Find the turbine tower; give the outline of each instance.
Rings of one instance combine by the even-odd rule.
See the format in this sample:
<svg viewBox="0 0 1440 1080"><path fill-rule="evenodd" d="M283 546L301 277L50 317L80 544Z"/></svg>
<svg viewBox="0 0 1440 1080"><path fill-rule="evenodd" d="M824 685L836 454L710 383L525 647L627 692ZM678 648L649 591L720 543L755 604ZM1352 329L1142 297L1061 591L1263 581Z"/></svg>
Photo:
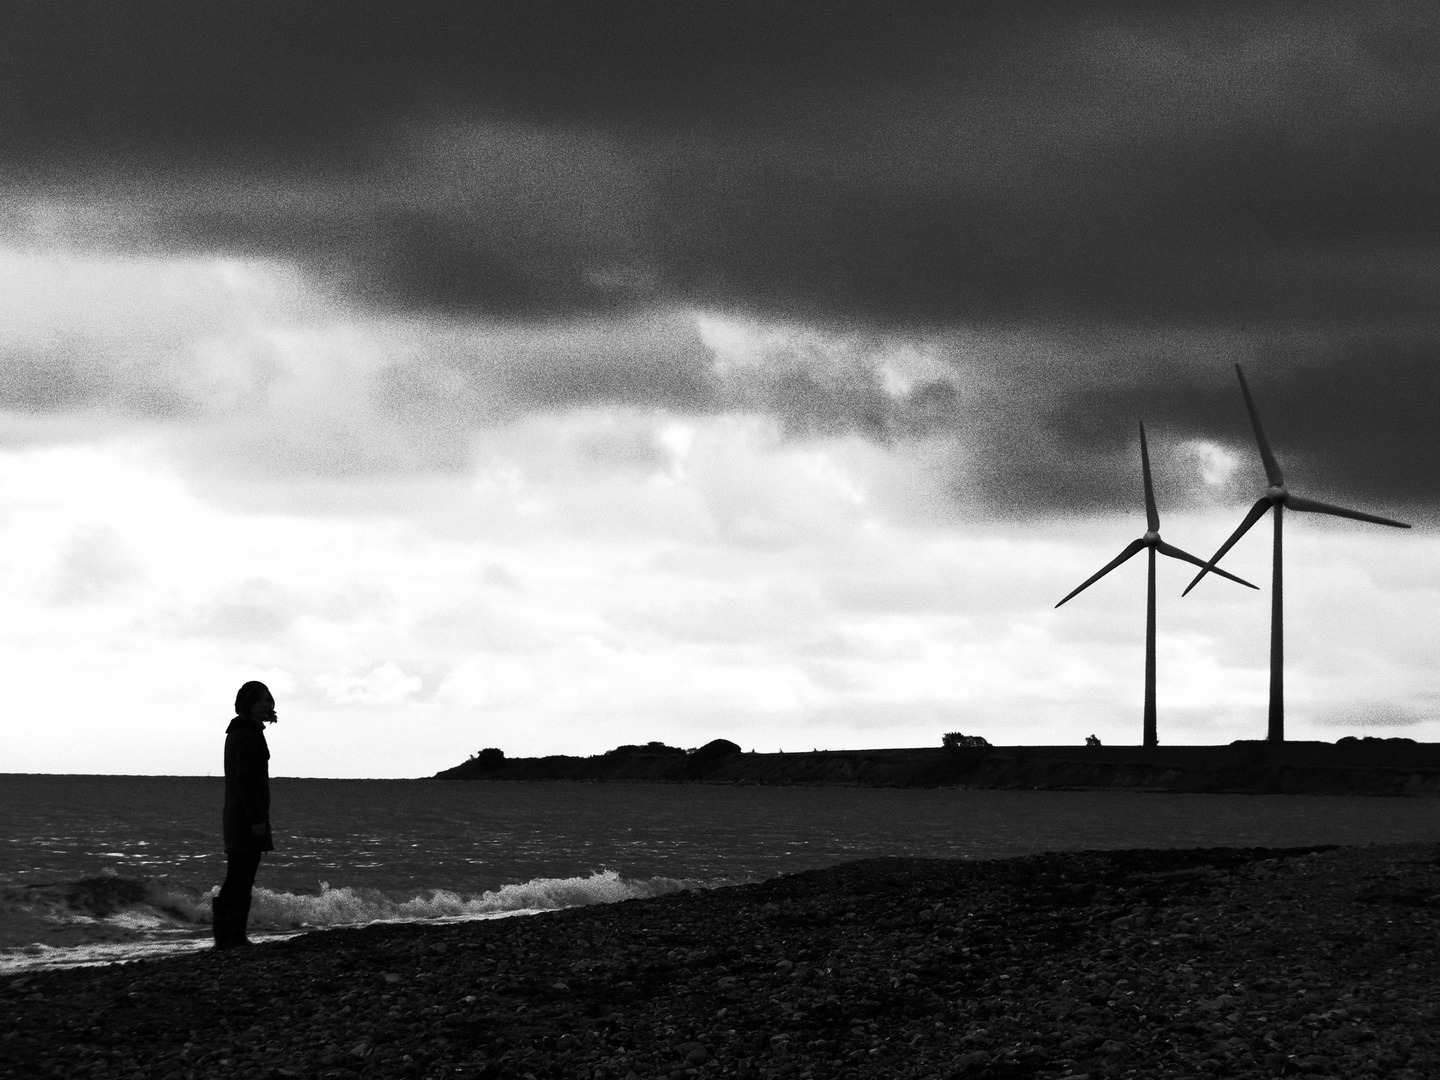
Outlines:
<svg viewBox="0 0 1440 1080"><path fill-rule="evenodd" d="M1147 530L1142 537L1131 542L1116 558L1058 602L1054 607L1058 608L1143 549L1148 549L1148 575L1143 736L1143 746L1158 745L1156 719L1156 636L1155 623L1156 601L1156 552L1203 567L1207 565L1200 559L1163 541L1159 533L1159 519L1154 497L1145 428L1140 423L1140 441L1143 479L1147 518ZM1216 573L1253 589L1258 587L1225 571L1211 567Z"/></svg>
<svg viewBox="0 0 1440 1080"><path fill-rule="evenodd" d="M1282 522L1284 509L1319 513L1400 528L1411 528L1406 523L1301 497L1290 492L1284 482L1283 475L1266 439L1239 363L1235 367L1269 485L1265 495L1256 501L1239 526L1203 567L1181 595L1188 594L1208 572L1217 571L1216 563L1272 506L1274 511L1269 710L1267 739L1272 742L1284 742Z"/></svg>

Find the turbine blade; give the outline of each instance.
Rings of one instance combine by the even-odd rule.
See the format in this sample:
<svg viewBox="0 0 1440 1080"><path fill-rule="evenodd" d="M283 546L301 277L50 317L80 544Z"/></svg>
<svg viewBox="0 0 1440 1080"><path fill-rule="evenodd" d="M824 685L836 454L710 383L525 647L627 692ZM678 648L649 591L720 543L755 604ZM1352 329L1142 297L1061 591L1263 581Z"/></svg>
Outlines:
<svg viewBox="0 0 1440 1080"><path fill-rule="evenodd" d="M1285 501L1285 505L1291 509L1304 512L1313 512L1400 528L1410 528L1410 525L1396 520L1352 510L1290 494Z"/></svg>
<svg viewBox="0 0 1440 1080"><path fill-rule="evenodd" d="M1159 532L1159 518L1155 502L1146 436L1143 421L1139 426L1143 477L1148 529L1153 532Z"/></svg>
<svg viewBox="0 0 1440 1080"><path fill-rule="evenodd" d="M1145 540L1137 539L1127 546L1117 557L1095 574L1090 577L1055 605L1056 609L1146 547Z"/></svg>
<svg viewBox="0 0 1440 1080"><path fill-rule="evenodd" d="M1157 545L1157 550L1166 555L1202 567L1206 566L1204 561L1193 555L1161 540ZM1210 567L1210 572L1215 573L1253 589L1259 588L1249 582L1218 567L1219 566Z"/></svg>
<svg viewBox="0 0 1440 1080"><path fill-rule="evenodd" d="M1276 487L1283 486L1283 475L1264 435L1258 415L1239 364L1237 363L1235 367L1264 466L1269 484Z"/></svg>
<svg viewBox="0 0 1440 1080"><path fill-rule="evenodd" d="M1181 594L1186 596L1207 573L1214 569L1216 564L1223 556L1264 514L1272 505L1268 497L1262 497L1252 507L1240 525L1230 537L1216 552Z"/></svg>

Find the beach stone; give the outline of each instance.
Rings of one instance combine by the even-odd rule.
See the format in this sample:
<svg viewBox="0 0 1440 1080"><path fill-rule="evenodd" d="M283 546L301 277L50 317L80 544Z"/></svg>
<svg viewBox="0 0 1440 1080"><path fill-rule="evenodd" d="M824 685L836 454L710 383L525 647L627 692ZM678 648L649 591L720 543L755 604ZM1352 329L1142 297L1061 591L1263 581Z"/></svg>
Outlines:
<svg viewBox="0 0 1440 1080"><path fill-rule="evenodd" d="M1394 854L1344 849L1307 862L1323 877L1301 882L1304 905L1273 896L1246 871L1255 856L1180 851L1067 854L957 866L924 860L882 859L692 896L562 912L501 924L332 931L259 947L244 959L181 958L147 966L143 980L120 969L44 973L19 987L0 979L0 1079L63 1075L277 1077L277 1061L305 1075L543 1077L613 1080L667 1076L918 1078L957 1075L1234 1076L1255 1080L1301 1074L1425 1080L1440 1073L1430 989L1440 981L1440 911L1354 904L1370 864L1395 862ZM1063 901L1032 888L1038 866L1077 889ZM1171 933L1217 937L1210 953L1168 951ZM1418 869L1440 894L1440 847L1429 845ZM1257 956L1250 944L1257 933L1282 943L1279 960ZM1198 863L1151 893L1146 873ZM941 923L916 917L941 898L955 915ZM765 902L788 915L782 935L761 919ZM1113 923L1130 912L1136 928L1144 900L1144 935ZM248 1018L229 1029L211 1017ZM1287 889L1298 863L1285 857Z"/></svg>

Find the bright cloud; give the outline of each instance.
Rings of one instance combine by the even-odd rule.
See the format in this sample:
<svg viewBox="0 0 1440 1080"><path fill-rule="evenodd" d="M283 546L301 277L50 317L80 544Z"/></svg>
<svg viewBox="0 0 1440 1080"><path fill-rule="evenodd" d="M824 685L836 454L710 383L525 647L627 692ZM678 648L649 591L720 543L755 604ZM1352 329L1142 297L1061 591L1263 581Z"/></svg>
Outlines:
<svg viewBox="0 0 1440 1080"><path fill-rule="evenodd" d="M1205 440L1190 440L1184 447L1194 458L1198 466L1201 478L1206 485L1212 488L1226 487L1241 464L1240 456L1232 450L1213 442Z"/></svg>
<svg viewBox="0 0 1440 1080"><path fill-rule="evenodd" d="M423 680L417 676L407 675L391 660L360 677L325 673L316 677L315 685L323 690L327 699L341 705L392 705L415 695L423 687Z"/></svg>

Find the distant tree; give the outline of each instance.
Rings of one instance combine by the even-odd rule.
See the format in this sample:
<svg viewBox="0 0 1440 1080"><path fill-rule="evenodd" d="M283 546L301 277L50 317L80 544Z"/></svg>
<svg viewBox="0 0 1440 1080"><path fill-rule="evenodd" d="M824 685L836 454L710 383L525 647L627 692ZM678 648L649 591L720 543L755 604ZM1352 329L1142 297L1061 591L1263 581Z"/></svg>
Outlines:
<svg viewBox="0 0 1440 1080"><path fill-rule="evenodd" d="M1101 740L1093 734L1086 737L1086 743L1087 747L1098 747L1102 745Z"/></svg>
<svg viewBox="0 0 1440 1080"><path fill-rule="evenodd" d="M973 735L966 735L958 731L943 734L942 745L948 749L957 749L963 747L987 747L991 745L983 736Z"/></svg>
<svg viewBox="0 0 1440 1080"><path fill-rule="evenodd" d="M505 755L502 749L491 747L481 750L477 756L480 768L485 769L492 769L502 767L505 762Z"/></svg>

